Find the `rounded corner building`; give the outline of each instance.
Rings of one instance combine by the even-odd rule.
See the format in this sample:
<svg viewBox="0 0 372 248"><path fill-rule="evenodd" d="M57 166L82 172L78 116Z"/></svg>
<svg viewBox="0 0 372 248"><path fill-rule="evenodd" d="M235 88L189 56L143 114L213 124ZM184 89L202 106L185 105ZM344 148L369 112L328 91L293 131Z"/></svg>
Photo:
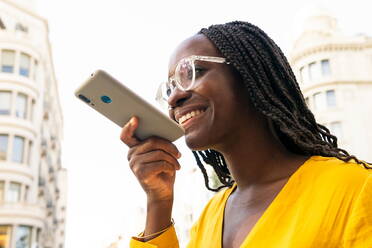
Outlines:
<svg viewBox="0 0 372 248"><path fill-rule="evenodd" d="M318 123L325 125L338 139L338 145L364 161L372 162L372 133L370 129L372 120L372 38L364 34L347 35L341 32L336 19L325 9L319 9L311 14L305 21L302 33L294 43L290 56L290 63L309 107L314 114Z"/></svg>
<svg viewBox="0 0 372 248"><path fill-rule="evenodd" d="M35 0L0 0L0 248L64 248L66 199L66 171L61 164L62 114L59 99L57 83L54 72L51 50L48 35L48 22L34 12Z"/></svg>

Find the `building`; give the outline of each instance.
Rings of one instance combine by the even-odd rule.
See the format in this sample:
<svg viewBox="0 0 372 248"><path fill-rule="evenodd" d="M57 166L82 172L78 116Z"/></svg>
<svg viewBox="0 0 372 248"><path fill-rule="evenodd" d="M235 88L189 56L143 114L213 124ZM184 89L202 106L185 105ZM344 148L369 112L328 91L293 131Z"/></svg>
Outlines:
<svg viewBox="0 0 372 248"><path fill-rule="evenodd" d="M358 34L351 36L343 34L339 28L336 19L325 10L319 8L306 19L303 32L295 42L290 55L290 62L293 70L298 80L306 101L319 123L324 125L330 129L331 133L337 136L339 147L343 148L363 160L372 162L372 133L369 131L372 121L372 38L362 34Z"/></svg>
<svg viewBox="0 0 372 248"><path fill-rule="evenodd" d="M65 211L66 205L66 172L62 167L61 162L62 116L48 35L48 22L34 12L35 0L0 0L0 248L64 248Z"/></svg>

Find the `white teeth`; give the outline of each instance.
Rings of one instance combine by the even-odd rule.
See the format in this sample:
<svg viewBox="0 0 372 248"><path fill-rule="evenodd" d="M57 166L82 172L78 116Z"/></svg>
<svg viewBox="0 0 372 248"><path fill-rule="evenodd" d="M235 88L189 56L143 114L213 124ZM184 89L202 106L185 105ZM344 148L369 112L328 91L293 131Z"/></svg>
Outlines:
<svg viewBox="0 0 372 248"><path fill-rule="evenodd" d="M195 110L193 111L192 111L180 117L178 121L179 123L180 124L181 124L187 120L200 114L205 111L199 110Z"/></svg>

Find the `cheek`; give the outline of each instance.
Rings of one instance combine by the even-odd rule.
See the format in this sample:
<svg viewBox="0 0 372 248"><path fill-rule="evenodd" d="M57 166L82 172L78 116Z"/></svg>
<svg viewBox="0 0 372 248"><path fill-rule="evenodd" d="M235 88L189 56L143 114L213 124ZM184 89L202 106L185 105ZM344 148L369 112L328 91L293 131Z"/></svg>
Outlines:
<svg viewBox="0 0 372 248"><path fill-rule="evenodd" d="M236 88L232 87L232 84L238 82L223 80L220 77L203 82L194 92L199 97L208 102L208 108L202 124L195 129L190 131L185 137L187 145L192 149L197 150L203 150L212 148L233 133L234 131L239 129L242 108L246 109L247 106L241 106L240 95Z"/></svg>

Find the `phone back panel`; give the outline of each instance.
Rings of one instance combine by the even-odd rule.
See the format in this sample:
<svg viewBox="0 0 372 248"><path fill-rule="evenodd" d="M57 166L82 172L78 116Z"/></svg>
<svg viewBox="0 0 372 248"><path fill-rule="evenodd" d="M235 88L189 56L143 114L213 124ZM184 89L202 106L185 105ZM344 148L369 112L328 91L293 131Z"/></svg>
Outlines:
<svg viewBox="0 0 372 248"><path fill-rule="evenodd" d="M94 109L111 120L119 126L122 127L129 121L132 116L137 116L139 119L139 126L135 133L138 138L142 140L152 136L158 136L173 142L180 137L184 135L183 129L175 122L130 90L104 71L98 70L92 74L90 78L79 88L76 90L75 95ZM108 98L111 102L105 103L102 99L103 96ZM82 94L87 100L83 100L81 96Z"/></svg>

